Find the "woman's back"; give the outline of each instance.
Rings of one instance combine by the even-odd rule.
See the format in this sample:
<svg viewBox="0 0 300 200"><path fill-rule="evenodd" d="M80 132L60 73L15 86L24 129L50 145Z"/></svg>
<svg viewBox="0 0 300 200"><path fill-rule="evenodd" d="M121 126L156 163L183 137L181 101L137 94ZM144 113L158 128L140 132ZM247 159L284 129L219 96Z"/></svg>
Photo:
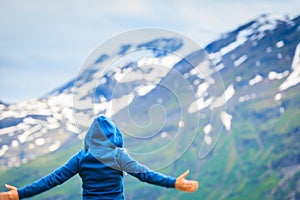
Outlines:
<svg viewBox="0 0 300 200"><path fill-rule="evenodd" d="M94 157L90 152L86 150L82 150L79 162L79 174L82 180L82 186L83 192L82 194L83 198L92 199L93 195L97 200L100 197L104 197L110 199L124 199L123 194L123 172L107 166Z"/></svg>

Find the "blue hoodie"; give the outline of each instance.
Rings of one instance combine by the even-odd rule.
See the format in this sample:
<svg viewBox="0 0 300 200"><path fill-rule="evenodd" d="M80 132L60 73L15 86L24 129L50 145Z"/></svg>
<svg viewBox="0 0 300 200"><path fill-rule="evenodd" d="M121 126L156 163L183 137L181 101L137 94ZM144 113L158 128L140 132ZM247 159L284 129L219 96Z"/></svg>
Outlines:
<svg viewBox="0 0 300 200"><path fill-rule="evenodd" d="M123 173L124 171L137 178L141 181L169 188L170 187L174 188L176 179L173 177L166 176L157 172L153 171L142 165L129 156L122 148L123 144L122 134L116 125L109 119L102 115L95 118L86 135L84 143L85 147L71 158L68 162L48 175L25 187L18 189L19 199L32 196L41 193L63 183L78 173L82 180L82 197L84 200L89 199L125 199L123 191Z"/></svg>

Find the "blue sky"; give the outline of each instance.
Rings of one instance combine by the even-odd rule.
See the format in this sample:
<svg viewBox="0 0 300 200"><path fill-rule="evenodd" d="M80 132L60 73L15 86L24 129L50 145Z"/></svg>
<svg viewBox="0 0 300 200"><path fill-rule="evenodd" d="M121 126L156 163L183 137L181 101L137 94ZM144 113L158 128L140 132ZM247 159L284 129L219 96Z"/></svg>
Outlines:
<svg viewBox="0 0 300 200"><path fill-rule="evenodd" d="M84 60L96 46L116 35L134 29L148 27L155 27L169 29L179 32L189 37L204 47L210 42L218 38L221 34L232 30L264 13L299 15L300 4L299 0L217 0L212 1L192 0L167 0L163 1L155 0L133 0L129 1L115 0L106 1L102 0L48 0L44 1L36 0L29 0L25 1L19 0L0 0L0 94L0 100L7 102L16 102L27 99L41 96L58 87L77 75Z"/></svg>

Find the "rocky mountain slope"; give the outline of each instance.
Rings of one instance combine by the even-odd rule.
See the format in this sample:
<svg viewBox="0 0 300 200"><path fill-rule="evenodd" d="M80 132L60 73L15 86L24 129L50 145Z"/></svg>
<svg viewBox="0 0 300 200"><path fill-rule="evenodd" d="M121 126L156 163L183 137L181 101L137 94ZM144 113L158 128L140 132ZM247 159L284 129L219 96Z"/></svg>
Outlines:
<svg viewBox="0 0 300 200"><path fill-rule="evenodd" d="M190 52L180 59L176 54L184 54L185 41L180 38L158 38L138 44L124 44L115 52L102 53L94 57L87 67L82 69L78 77L40 99L33 99L10 105L0 103L0 166L4 177L18 169L34 167L26 172L34 177L40 174L37 163L40 157L46 155L49 161L54 157L66 156L69 149L78 144L78 135L73 133L81 134L92 116L102 113L113 117L124 131L126 147L134 157L151 167L176 176L188 167L201 184L200 189L196 194L188 195L141 184L127 176L126 194L128 199L193 199L197 198L214 199L300 199L300 154L299 149L300 129L299 125L300 113L299 105L300 99L299 91L300 73L300 17L263 15L223 36L205 47L206 52L200 49ZM98 67L116 55L123 57L134 48L146 50L142 53L150 56L141 56L134 62L123 61L124 67L103 71ZM64 193L55 191L56 198L67 199ZM134 120L139 126L132 126L129 120ZM77 186L71 184L65 187L71 189ZM14 181L26 182L15 177ZM44 196L51 199L51 192ZM172 68L164 68L160 66L172 66Z"/></svg>

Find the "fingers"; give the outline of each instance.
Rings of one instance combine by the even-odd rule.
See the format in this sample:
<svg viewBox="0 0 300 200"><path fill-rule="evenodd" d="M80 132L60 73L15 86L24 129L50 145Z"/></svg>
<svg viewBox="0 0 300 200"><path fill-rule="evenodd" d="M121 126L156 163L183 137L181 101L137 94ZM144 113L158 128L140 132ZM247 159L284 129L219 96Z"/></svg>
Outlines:
<svg viewBox="0 0 300 200"><path fill-rule="evenodd" d="M191 182L191 186L189 192L194 192L198 190L199 184L197 181L189 181Z"/></svg>
<svg viewBox="0 0 300 200"><path fill-rule="evenodd" d="M199 183L196 181L190 180L186 180L185 185L185 192L196 192L194 191L198 190Z"/></svg>
<svg viewBox="0 0 300 200"><path fill-rule="evenodd" d="M189 173L189 170L187 170L187 171L183 173L183 174L178 177L179 178L183 179L187 177Z"/></svg>
<svg viewBox="0 0 300 200"><path fill-rule="evenodd" d="M5 184L5 187L10 190L17 190L17 188L8 184Z"/></svg>

